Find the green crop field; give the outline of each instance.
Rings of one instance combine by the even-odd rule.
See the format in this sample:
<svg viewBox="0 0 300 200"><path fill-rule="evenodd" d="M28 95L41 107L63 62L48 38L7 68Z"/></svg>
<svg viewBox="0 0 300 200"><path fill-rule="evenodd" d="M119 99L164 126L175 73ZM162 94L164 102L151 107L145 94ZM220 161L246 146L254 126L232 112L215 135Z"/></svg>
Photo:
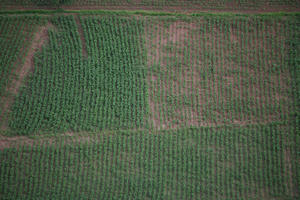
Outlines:
<svg viewBox="0 0 300 200"><path fill-rule="evenodd" d="M60 12L54 13L33 13L0 14L0 199L276 199L299 199L300 170L299 165L299 114L300 18L298 13L264 14L183 14L119 12ZM84 1L88 4L105 1Z"/></svg>
<svg viewBox="0 0 300 200"><path fill-rule="evenodd" d="M3 199L294 199L298 196L295 179L296 169L293 150L295 146L293 139L295 130L278 125L258 125L236 128L231 127L215 128L195 128L155 132L145 131L116 131L104 133L67 135L59 138L27 140L27 145L18 144L13 148L4 149L0 154L1 164L1 191Z"/></svg>

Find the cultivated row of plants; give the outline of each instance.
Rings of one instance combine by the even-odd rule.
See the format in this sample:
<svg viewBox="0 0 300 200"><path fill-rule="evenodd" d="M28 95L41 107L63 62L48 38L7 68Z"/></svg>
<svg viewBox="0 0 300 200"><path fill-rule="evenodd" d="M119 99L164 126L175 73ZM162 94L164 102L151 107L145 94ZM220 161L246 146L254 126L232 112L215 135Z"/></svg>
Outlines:
<svg viewBox="0 0 300 200"><path fill-rule="evenodd" d="M37 24L39 24L40 18L34 17L0 16L0 33L1 37L0 44L1 45L0 52L0 67L1 65L0 72L0 96L4 94L6 88L10 80L12 80L7 77L13 78L11 76L16 67L22 64L22 58L26 53L27 47L30 40L33 36L33 30L35 30Z"/></svg>
<svg viewBox="0 0 300 200"><path fill-rule="evenodd" d="M143 47L141 40L143 33L142 24L134 19L123 19L114 17L92 18L82 18L81 22L88 56L83 55L83 43L80 38L77 25L73 16L66 17L53 17L50 21L55 28L49 30L49 44L43 48L34 58L34 72L25 87L20 93L12 109L10 125L11 130L20 134L31 133L38 131L77 131L84 130L123 129L144 127L147 121L143 119L147 111L147 92L145 78L146 74L144 63Z"/></svg>
<svg viewBox="0 0 300 200"><path fill-rule="evenodd" d="M38 134L31 137L0 138L0 194L3 199L263 199L297 199L298 163L299 119L298 115L299 83L299 19L292 16L278 17L221 17L217 16L195 17L175 17L109 16L105 15L91 16L58 15L47 17L47 40L42 48L35 53L32 73L26 80L11 109L9 117L9 128L12 134ZM26 33L21 21L17 21L20 26L10 25L10 19L4 17L0 27ZM8 50L14 43L7 40L5 46ZM4 29L0 36L11 37ZM5 57L2 62L9 63ZM33 17L41 20L45 17Z"/></svg>
<svg viewBox="0 0 300 200"><path fill-rule="evenodd" d="M26 17L12 16L6 16L2 15L4 16L0 16L0 80L0 127L4 126L4 122L8 120L9 112L10 108L9 108L13 98L18 90L16 83L18 81L19 75L22 71L23 64L27 54L29 46L33 37L35 31L39 26L42 22L42 18L35 17L31 16Z"/></svg>
<svg viewBox="0 0 300 200"><path fill-rule="evenodd" d="M0 192L3 199L17 199L21 198L32 199L132 199L225 199L263 199L264 197L281 199L296 198L294 184L296 173L296 162L294 149L296 144L291 141L294 136L294 130L277 124L263 126L250 126L242 128L203 128L185 129L174 131L160 131L153 134L146 131L114 131L109 133L70 136L61 137L56 140L35 140L35 144L27 145L19 144L18 146L0 151Z"/></svg>
<svg viewBox="0 0 300 200"><path fill-rule="evenodd" d="M249 19L241 18L194 18L189 21L166 17L139 19L113 16L79 17L77 23L73 16L67 17L54 17L49 19L55 28L49 30L49 43L36 54L34 61L34 72L12 108L10 127L13 131L21 134L39 131L67 131L139 128L151 127L160 129L190 126L241 125L281 121L286 124L290 121L294 102L294 90L288 86L294 83L289 59L295 56L290 54L290 41L295 35L296 22L292 17L290 21L279 18L274 19L255 17ZM78 32L82 32L82 39Z"/></svg>

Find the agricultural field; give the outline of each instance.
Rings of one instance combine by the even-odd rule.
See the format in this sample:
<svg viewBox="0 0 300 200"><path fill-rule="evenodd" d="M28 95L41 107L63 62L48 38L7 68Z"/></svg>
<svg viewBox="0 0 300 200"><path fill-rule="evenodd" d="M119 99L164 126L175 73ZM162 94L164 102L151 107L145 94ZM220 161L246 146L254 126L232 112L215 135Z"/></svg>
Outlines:
<svg viewBox="0 0 300 200"><path fill-rule="evenodd" d="M154 14L115 12L94 14L75 12L48 14L0 14L0 43L2 47L0 57L1 69L0 86L0 199L296 199L300 197L299 192L300 175L299 170L299 95L300 15L296 13L266 14Z"/></svg>
<svg viewBox="0 0 300 200"><path fill-rule="evenodd" d="M287 128L277 125L256 125L236 128L232 127L214 128L194 128L153 132L148 131L117 131L89 134L82 133L74 135L70 134L59 137L24 139L21 144L15 141L14 148L6 148L0 152L1 166L1 172L0 176L1 184L0 190L3 199L297 199L298 195L297 190L295 156L293 149L296 148L293 139L295 132L292 128Z"/></svg>
<svg viewBox="0 0 300 200"><path fill-rule="evenodd" d="M238 12L249 11L251 12L256 11L262 12L279 11L299 11L300 7L300 2L297 0L0 0L0 9L11 9L53 8L76 9L100 9L135 10L139 9L148 10L154 10L183 11L189 12L190 11L204 11L209 10L222 11L234 11Z"/></svg>

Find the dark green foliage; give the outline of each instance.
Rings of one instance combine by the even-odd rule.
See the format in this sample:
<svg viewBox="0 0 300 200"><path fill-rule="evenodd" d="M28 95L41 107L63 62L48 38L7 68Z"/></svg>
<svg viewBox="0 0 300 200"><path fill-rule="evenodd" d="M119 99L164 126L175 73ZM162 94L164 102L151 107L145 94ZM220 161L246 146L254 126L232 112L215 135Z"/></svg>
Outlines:
<svg viewBox="0 0 300 200"><path fill-rule="evenodd" d="M35 58L35 70L26 87L20 93L12 110L10 126L12 131L19 134L26 134L41 131L79 131L111 129L124 129L139 128L145 126L144 116L147 109L144 60L143 53L143 45L139 42L143 33L143 26L140 22L133 19L127 19L108 17L82 20L82 25L87 47L83 47L83 43L80 39L77 25L73 17L60 17L50 19L55 28L49 30L49 42ZM83 55L83 49L87 49L87 56Z"/></svg>
<svg viewBox="0 0 300 200"><path fill-rule="evenodd" d="M5 88L10 80L7 78L11 76L16 66L22 65L22 59L24 52L30 43L32 36L33 31L40 22L42 18L29 16L24 17L8 16L0 16L0 47L1 45L0 52L0 97L5 93Z"/></svg>
<svg viewBox="0 0 300 200"><path fill-rule="evenodd" d="M0 126L2 126L4 121L7 121L9 113L7 108L9 103L12 96L15 95L14 89L14 84L18 77L18 73L15 72L22 67L24 59L28 51L29 46L34 33L36 29L42 22L42 18L40 17L27 16L23 17L17 16L0 16ZM9 102L5 102L4 98Z"/></svg>
<svg viewBox="0 0 300 200"><path fill-rule="evenodd" d="M45 7L56 7L56 8L61 6L64 5L69 5L75 0L31 0L33 5Z"/></svg>

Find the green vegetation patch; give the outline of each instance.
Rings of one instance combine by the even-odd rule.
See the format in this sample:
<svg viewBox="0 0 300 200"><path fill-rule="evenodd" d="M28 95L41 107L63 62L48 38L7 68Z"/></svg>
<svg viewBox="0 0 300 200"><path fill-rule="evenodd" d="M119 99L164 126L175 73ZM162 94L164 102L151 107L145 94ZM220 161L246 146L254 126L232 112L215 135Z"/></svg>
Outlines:
<svg viewBox="0 0 300 200"><path fill-rule="evenodd" d="M127 12L99 12L101 15L56 14L52 16L44 16L0 17L0 41L8 51L1 50L1 80L14 86L16 98L1 97L7 116L0 115L1 129L6 131L9 136L0 135L0 198L7 199L255 199L299 199L299 75L300 30L298 15L255 15L243 16L239 15L151 16L133 15ZM20 70L15 76L25 81L13 82L10 75L14 67ZM24 54L16 49L23 44L29 45ZM23 71L24 65L29 70ZM31 38L30 42L23 38Z"/></svg>
<svg viewBox="0 0 300 200"><path fill-rule="evenodd" d="M49 41L34 58L34 73L28 81L27 85L20 93L12 109L11 120L9 125L12 131L19 134L26 134L41 131L68 131L114 129L126 129L139 128L145 126L144 119L147 110L145 76L143 45L141 36L143 32L143 26L141 22L132 18L117 18L113 17L93 18L83 18L75 20L73 16L52 17L49 22Z"/></svg>
<svg viewBox="0 0 300 200"><path fill-rule="evenodd" d="M16 73L15 68L22 64L22 59L26 54L27 48L30 43L32 36L33 38L33 33L37 26L41 23L41 17L25 16L0 16L0 66L0 96L10 91L6 91L6 87L11 80L10 76Z"/></svg>
<svg viewBox="0 0 300 200"><path fill-rule="evenodd" d="M28 145L19 145L0 151L0 192L3 199L126 199L284 199L293 199L297 196L294 179L296 162L295 155L294 130L277 124L261 126L250 126L243 128L232 128L228 127L212 128L185 129L174 131L160 131L153 133L146 131L140 131L136 132L128 131L70 136L61 137L57 140L35 140L34 144Z"/></svg>
<svg viewBox="0 0 300 200"><path fill-rule="evenodd" d="M13 103L14 96L18 94L18 89L22 80L26 73L24 73L27 69L26 65L24 65L24 61L29 53L31 47L32 39L37 28L43 23L43 19L41 17L29 16L0 16L0 83L0 129L3 129L3 127L7 127L7 120L8 122L10 108Z"/></svg>

